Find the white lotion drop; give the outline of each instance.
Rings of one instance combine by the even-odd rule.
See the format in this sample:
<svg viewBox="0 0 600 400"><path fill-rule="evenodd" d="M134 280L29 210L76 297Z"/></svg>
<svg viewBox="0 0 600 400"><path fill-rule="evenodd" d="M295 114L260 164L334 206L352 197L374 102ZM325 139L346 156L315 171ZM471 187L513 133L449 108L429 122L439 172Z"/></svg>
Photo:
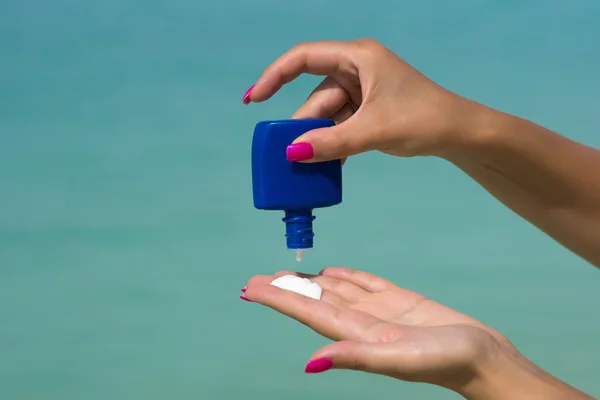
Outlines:
<svg viewBox="0 0 600 400"><path fill-rule="evenodd" d="M313 299L320 300L322 293L322 288L317 284L313 282L306 278L298 277L294 275L284 275L284 276L277 278L271 282L271 285L300 294Z"/></svg>

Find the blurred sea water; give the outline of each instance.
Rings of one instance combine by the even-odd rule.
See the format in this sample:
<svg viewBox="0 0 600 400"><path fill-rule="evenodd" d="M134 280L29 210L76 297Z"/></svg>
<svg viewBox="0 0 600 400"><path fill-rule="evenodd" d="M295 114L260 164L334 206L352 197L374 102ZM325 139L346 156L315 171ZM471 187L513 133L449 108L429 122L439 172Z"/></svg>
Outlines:
<svg viewBox="0 0 600 400"><path fill-rule="evenodd" d="M0 399L250 399L454 399L458 396L441 389L342 370L306 377L302 370L310 354L328 342L299 324L265 308L238 300L239 290L252 275L286 269L315 272L328 265L342 265L375 273L477 318L506 334L524 354L553 374L591 394L599 395L599 272L505 208L457 169L438 159L398 159L374 153L353 157L344 168L344 202L337 207L317 211L315 247L299 266L285 247L281 214L253 209L250 179L250 142L256 121L289 117L321 79L304 75L265 103L242 106L240 97L271 61L299 41L374 37L442 85L483 103L531 119L583 143L599 146L600 3L592 0L458 1L305 1L298 3L263 0L249 2L128 0L80 1L3 0L0 4Z"/></svg>

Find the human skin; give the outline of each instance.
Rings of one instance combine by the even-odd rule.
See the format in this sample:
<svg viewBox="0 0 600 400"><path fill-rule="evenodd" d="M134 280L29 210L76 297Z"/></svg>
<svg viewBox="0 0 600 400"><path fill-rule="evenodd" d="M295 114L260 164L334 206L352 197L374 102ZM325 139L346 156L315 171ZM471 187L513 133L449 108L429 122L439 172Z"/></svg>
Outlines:
<svg viewBox="0 0 600 400"><path fill-rule="evenodd" d="M493 109L449 91L429 79L387 48L370 38L352 41L326 41L300 44L289 50L267 67L255 84L243 96L244 103L261 102L270 98L284 85L304 73L327 76L292 118L332 118L337 126L313 130L299 137L287 150L288 160L298 162L315 162L348 157L355 154L374 150L400 157L435 156L447 160L470 176L497 199L551 237L595 266L600 266L600 151L569 139L528 120Z"/></svg>
<svg viewBox="0 0 600 400"><path fill-rule="evenodd" d="M470 400L588 400L592 398L542 370L517 351L505 336L480 322L412 291L397 286L391 282L371 274L345 268L329 267L316 276L283 270L273 275L259 275L252 278L243 289L242 299L269 307L300 322L335 342L314 353L305 367L306 373L321 373L333 369L347 369L379 374L406 381L434 384L451 390ZM270 285L275 278L289 274L308 278L323 287L322 299L317 300Z"/></svg>
<svg viewBox="0 0 600 400"><path fill-rule="evenodd" d="M295 46L272 63L243 97L244 104L267 101L284 85L304 73L326 76L292 118L332 118L337 126L310 131L298 138L287 150L288 160L295 162L316 162L349 157L362 152L377 151L400 157L435 156L446 160L462 170L505 205L563 245L595 266L600 267L600 172L600 151L571 140L530 121L498 111L449 91L432 81L388 49L370 38L352 41L322 41ZM296 319L336 342L314 354L307 366L307 372L322 372L331 368L354 369L391 376L399 379L432 383L445 387L473 400L519 399L590 399L592 398L547 373L526 359L499 333L471 318L371 275L345 269L328 269L314 279L324 286L323 300L319 302L268 285L275 276L258 276L251 279L241 299L263 304ZM349 289L348 282L368 293L348 301L339 290ZM369 290L368 283L379 282L386 290ZM355 280L361 275L366 281Z"/></svg>

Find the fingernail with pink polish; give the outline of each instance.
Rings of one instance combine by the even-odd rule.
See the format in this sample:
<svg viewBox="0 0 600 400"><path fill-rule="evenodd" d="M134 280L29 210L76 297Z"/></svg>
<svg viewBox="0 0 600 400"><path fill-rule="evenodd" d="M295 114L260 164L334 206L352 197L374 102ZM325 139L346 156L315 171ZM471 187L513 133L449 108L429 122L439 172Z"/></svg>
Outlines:
<svg viewBox="0 0 600 400"><path fill-rule="evenodd" d="M250 101L249 97L255 85L252 85L245 93L243 96L242 101L245 104L249 104L250 102Z"/></svg>
<svg viewBox="0 0 600 400"><path fill-rule="evenodd" d="M247 299L245 295L241 295L239 296L240 298L241 299L248 302L252 302L251 300Z"/></svg>
<svg viewBox="0 0 600 400"><path fill-rule="evenodd" d="M244 293L245 293L247 289L247 286L245 286L240 290Z"/></svg>
<svg viewBox="0 0 600 400"><path fill-rule="evenodd" d="M305 368L305 373L321 373L326 371L332 368L333 364L331 360L329 359L315 359L317 360L312 360L308 362Z"/></svg>
<svg viewBox="0 0 600 400"><path fill-rule="evenodd" d="M302 161L307 160L313 158L314 154L314 150L312 144L305 142L301 142L303 143L298 143L287 146L286 153L287 160L293 162L298 161Z"/></svg>

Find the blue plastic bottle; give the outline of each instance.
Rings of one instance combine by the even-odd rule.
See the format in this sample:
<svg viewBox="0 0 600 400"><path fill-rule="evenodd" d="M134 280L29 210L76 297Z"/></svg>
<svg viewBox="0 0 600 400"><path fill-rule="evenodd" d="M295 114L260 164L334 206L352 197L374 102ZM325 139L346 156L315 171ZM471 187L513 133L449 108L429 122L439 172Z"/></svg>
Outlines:
<svg viewBox="0 0 600 400"><path fill-rule="evenodd" d="M341 160L313 163L300 163L287 161L286 148L298 137L306 132L314 129L333 126L334 122L328 119L290 120L264 121L257 123L254 132L252 146L252 181L254 205L256 209L285 211L284 220L286 227L287 249L296 251L298 262L302 257L302 251L313 248L313 209L335 206L342 202L342 175Z"/></svg>

